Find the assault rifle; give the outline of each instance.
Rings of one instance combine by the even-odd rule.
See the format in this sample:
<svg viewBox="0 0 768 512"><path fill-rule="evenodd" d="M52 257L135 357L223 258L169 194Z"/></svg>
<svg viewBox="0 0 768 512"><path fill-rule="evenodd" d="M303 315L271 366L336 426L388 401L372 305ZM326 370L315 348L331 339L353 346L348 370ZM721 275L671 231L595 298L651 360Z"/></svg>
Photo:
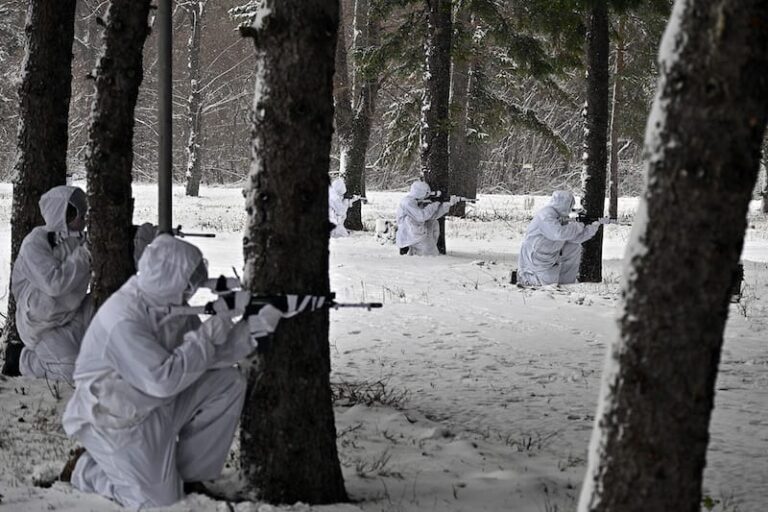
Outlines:
<svg viewBox="0 0 768 512"><path fill-rule="evenodd" d="M352 204L353 203L359 200L362 204L367 204L368 202L367 198L365 196L361 196L356 194L349 194L345 193L343 197L345 198L343 199L350 199Z"/></svg>
<svg viewBox="0 0 768 512"><path fill-rule="evenodd" d="M188 237L194 237L215 238L217 235L213 233L196 233L186 232L182 230L182 226L178 225L177 227L172 229L174 235L181 238Z"/></svg>
<svg viewBox="0 0 768 512"><path fill-rule="evenodd" d="M628 226L632 224L630 223L620 221L616 218L588 216L585 212L581 211L577 215L577 216L569 219L570 221L583 223L585 226L591 224L595 222L601 222L601 224L608 224L623 225Z"/></svg>
<svg viewBox="0 0 768 512"><path fill-rule="evenodd" d="M442 191L437 190L431 192L424 198L419 200L418 202L423 204L428 203L440 202L441 203L450 201L452 197L458 197L460 202L465 202L474 204L476 201L476 199L462 196L458 196L446 194L443 194Z"/></svg>
<svg viewBox="0 0 768 512"><path fill-rule="evenodd" d="M369 310L376 308L382 308L383 304L379 302L341 303L335 301L335 292L322 296L295 294L273 295L261 295L241 290L241 284L239 278L220 275L218 278L209 279L201 286L209 289L228 305L229 309L234 309L238 299L242 300L243 294L246 294L248 299L245 306L244 317L257 314L261 308L269 304L285 312L283 317L288 318L303 311L314 311L320 309L361 308ZM215 301L211 301L202 306L170 306L167 311L171 315L187 315L196 314L213 315L217 314L214 308Z"/></svg>
<svg viewBox="0 0 768 512"><path fill-rule="evenodd" d="M208 280L201 286L209 289L220 297L215 301L211 301L201 306L169 306L161 309L169 316L198 315L218 315L222 309L234 311L240 309L244 319L257 315L265 306L270 305L278 309L281 313L281 318L290 318L306 311L311 312L323 309L360 308L368 310L382 308L383 304L378 302L341 303L335 301L335 293L331 292L327 295L306 295L300 294L266 295L254 294L246 290L239 289L241 285L239 278L227 277L222 275L218 278ZM251 334L259 351L263 352L268 349L269 343L267 339L269 332L255 332L252 329Z"/></svg>

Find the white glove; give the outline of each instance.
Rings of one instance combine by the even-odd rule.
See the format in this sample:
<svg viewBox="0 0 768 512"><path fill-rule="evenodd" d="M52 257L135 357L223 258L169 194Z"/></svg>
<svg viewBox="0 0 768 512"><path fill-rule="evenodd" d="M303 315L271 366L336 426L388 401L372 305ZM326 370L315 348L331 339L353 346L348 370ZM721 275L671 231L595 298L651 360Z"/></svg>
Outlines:
<svg viewBox="0 0 768 512"><path fill-rule="evenodd" d="M229 332L234 325L228 317L215 315L210 317L200 326L196 332L205 339L215 346L219 346L227 342Z"/></svg>
<svg viewBox="0 0 768 512"><path fill-rule="evenodd" d="M219 297L212 305L213 309L217 315L222 315L230 318L243 315L251 297L251 292L244 290L240 290L232 293L231 295Z"/></svg>
<svg viewBox="0 0 768 512"><path fill-rule="evenodd" d="M457 203L461 202L461 200L460 196L452 195L451 195L449 199L449 205L452 206L456 205Z"/></svg>
<svg viewBox="0 0 768 512"><path fill-rule="evenodd" d="M82 258L90 265L92 260L91 253L87 245L84 244L78 247L72 254L73 257L77 257Z"/></svg>
<svg viewBox="0 0 768 512"><path fill-rule="evenodd" d="M253 340L266 336L274 332L283 314L279 309L271 305L267 304L259 310L259 314L248 316L249 331Z"/></svg>

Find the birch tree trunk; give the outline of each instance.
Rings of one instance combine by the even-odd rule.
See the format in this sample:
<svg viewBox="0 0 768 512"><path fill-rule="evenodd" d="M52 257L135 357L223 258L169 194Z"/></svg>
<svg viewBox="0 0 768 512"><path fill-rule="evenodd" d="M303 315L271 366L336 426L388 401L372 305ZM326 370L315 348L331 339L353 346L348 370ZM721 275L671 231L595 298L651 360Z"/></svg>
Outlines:
<svg viewBox="0 0 768 512"><path fill-rule="evenodd" d="M607 154L609 68L608 55L609 51L608 12L607 0L597 0L590 9L587 22L586 54L587 64L587 105L586 109L584 165L582 175L582 186L583 190L582 205L589 217L600 217L604 216ZM592 239L583 244L583 249L579 280L585 282L600 282L602 278L602 241L603 231L602 226Z"/></svg>
<svg viewBox="0 0 768 512"><path fill-rule="evenodd" d="M89 138L85 161L88 184L89 217L88 226L93 266L91 293L97 308L136 272L133 257L133 210L132 187L134 115L140 85L143 79L143 46L149 31L148 24L150 0L111 0L106 16L102 51L96 68L96 93L88 130Z"/></svg>
<svg viewBox="0 0 768 512"><path fill-rule="evenodd" d="M611 105L610 136L609 149L610 147L610 154L609 209L609 218L617 219L618 214L619 154L619 131L618 127L620 112L620 107L622 100L622 85L624 69L624 61L625 43L623 38L624 34L624 18L619 21L618 30L618 38L616 46L616 52L614 74L614 84Z"/></svg>
<svg viewBox="0 0 768 512"><path fill-rule="evenodd" d="M605 370L586 476L579 505L579 511L664 512L699 512L701 504L702 486L719 359L728 312L732 278L742 250L749 202L757 178L761 145L768 115L768 4L764 0L677 0L660 49L660 79L646 134L647 172L645 188L628 247L619 339L612 346Z"/></svg>
<svg viewBox="0 0 768 512"><path fill-rule="evenodd" d="M68 132L68 116L71 93L71 68L76 0L59 0L55 2L43 0L31 0L28 5L25 27L26 41L21 80L18 92L20 100L16 163L14 167L13 196L11 219L11 267L17 257L22 241L34 227L43 224L38 204L41 195L51 188L66 183ZM20 342L15 320L16 304L9 286L6 322L1 336L4 344ZM3 375L18 374L18 350L14 350L11 359L6 358L2 370Z"/></svg>
<svg viewBox="0 0 768 512"><path fill-rule="evenodd" d="M325 295L329 293L328 258L328 174L333 115L332 87L338 22L338 0L267 0L260 8L253 25L242 30L244 35L253 38L256 49L256 88L254 100L252 162L245 192L247 221L244 239L245 282L251 291L271 294L290 293ZM264 500L274 503L293 503L300 501L316 505L347 500L336 447L336 435L329 377L328 310L303 314L281 323L268 351L260 359L260 370L250 372L246 402L241 421L241 463L247 479Z"/></svg>
<svg viewBox="0 0 768 512"><path fill-rule="evenodd" d="M427 8L427 18L428 24L425 45L425 67L424 78L425 90L421 110L420 151L421 163L425 180L433 190L448 191L450 184L448 139L450 130L449 107L451 55L452 22L451 0L425 0ZM445 231L444 227L445 217L440 219L440 237L438 241L438 249L441 254L446 254Z"/></svg>
<svg viewBox="0 0 768 512"><path fill-rule="evenodd" d="M203 19L207 0L198 0L187 8L191 24L190 35L187 45L190 91L187 103L189 137L187 146L186 195L195 197L199 196L199 189L202 176L202 147L201 149L203 106L201 87L201 48Z"/></svg>

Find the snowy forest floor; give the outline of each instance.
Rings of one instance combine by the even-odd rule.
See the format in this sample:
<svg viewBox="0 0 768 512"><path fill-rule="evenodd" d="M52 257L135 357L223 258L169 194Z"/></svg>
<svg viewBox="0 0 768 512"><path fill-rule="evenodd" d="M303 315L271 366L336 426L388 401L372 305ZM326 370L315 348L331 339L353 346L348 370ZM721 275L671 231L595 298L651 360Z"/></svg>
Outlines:
<svg viewBox="0 0 768 512"><path fill-rule="evenodd" d="M195 494L165 511L192 511L481 511L560 512L573 510L583 475L605 351L618 332L614 319L620 296L621 259L630 227L606 226L603 284L579 284L555 290L523 290L508 283L528 218L547 198L537 197L532 205L521 196L483 196L468 220L448 220L448 256L428 258L401 257L393 245L379 243L370 231L331 241L331 283L339 301L384 301L381 311L332 311L330 336L339 452L351 503L342 505L274 507L256 502L226 503ZM768 348L765 342L768 314L768 219L756 212L751 215L745 250L745 292L741 303L731 306L719 376L704 491L715 511L761 511L768 505ZM3 510L44 511L120 510L101 497L79 493L66 483L40 489L32 482L60 470L73 443L64 436L58 418L72 390L44 382L18 378L0 380L0 506ZM174 220L188 231L216 230L216 239L187 239L201 247L215 274L242 267L241 232L244 220L242 197L239 188L202 188L201 198L183 198L181 189L175 189ZM0 185L0 289L7 290L10 236L10 185ZM371 229L376 218L391 218L402 193L370 192L362 215ZM155 220L156 193L154 186L136 185L136 222ZM236 455L215 487L224 492L236 487ZM630 220L637 200L627 199L620 202L620 215Z"/></svg>

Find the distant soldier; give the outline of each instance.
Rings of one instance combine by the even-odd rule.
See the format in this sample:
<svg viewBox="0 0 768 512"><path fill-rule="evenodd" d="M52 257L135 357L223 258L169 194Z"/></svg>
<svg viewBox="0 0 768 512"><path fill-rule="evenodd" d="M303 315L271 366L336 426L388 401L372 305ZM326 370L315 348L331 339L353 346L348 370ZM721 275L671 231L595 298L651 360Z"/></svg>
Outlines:
<svg viewBox="0 0 768 512"><path fill-rule="evenodd" d="M571 284L577 281L582 249L581 244L590 239L596 234L600 224L604 223L608 219L600 219L587 225L577 221L569 222L569 215L575 203L575 198L570 191L559 190L554 192L549 203L538 211L527 228L520 252L517 279L518 284L525 286L536 286L556 284Z"/></svg>
<svg viewBox="0 0 768 512"><path fill-rule="evenodd" d="M420 255L439 255L437 244L439 233L438 219L448 213L450 207L462 200L456 196L451 196L449 200L444 202L435 201L431 203L425 199L432 193L429 185L421 180L412 184L409 193L403 198L398 206L396 214L397 225L396 242L401 254Z"/></svg>
<svg viewBox="0 0 768 512"><path fill-rule="evenodd" d="M344 180L341 178L335 178L329 187L328 195L329 197L329 221L335 226L331 232L331 237L347 237L349 234L344 225L349 207L357 201L363 199L359 196L355 195L350 198L345 197L347 190Z"/></svg>

